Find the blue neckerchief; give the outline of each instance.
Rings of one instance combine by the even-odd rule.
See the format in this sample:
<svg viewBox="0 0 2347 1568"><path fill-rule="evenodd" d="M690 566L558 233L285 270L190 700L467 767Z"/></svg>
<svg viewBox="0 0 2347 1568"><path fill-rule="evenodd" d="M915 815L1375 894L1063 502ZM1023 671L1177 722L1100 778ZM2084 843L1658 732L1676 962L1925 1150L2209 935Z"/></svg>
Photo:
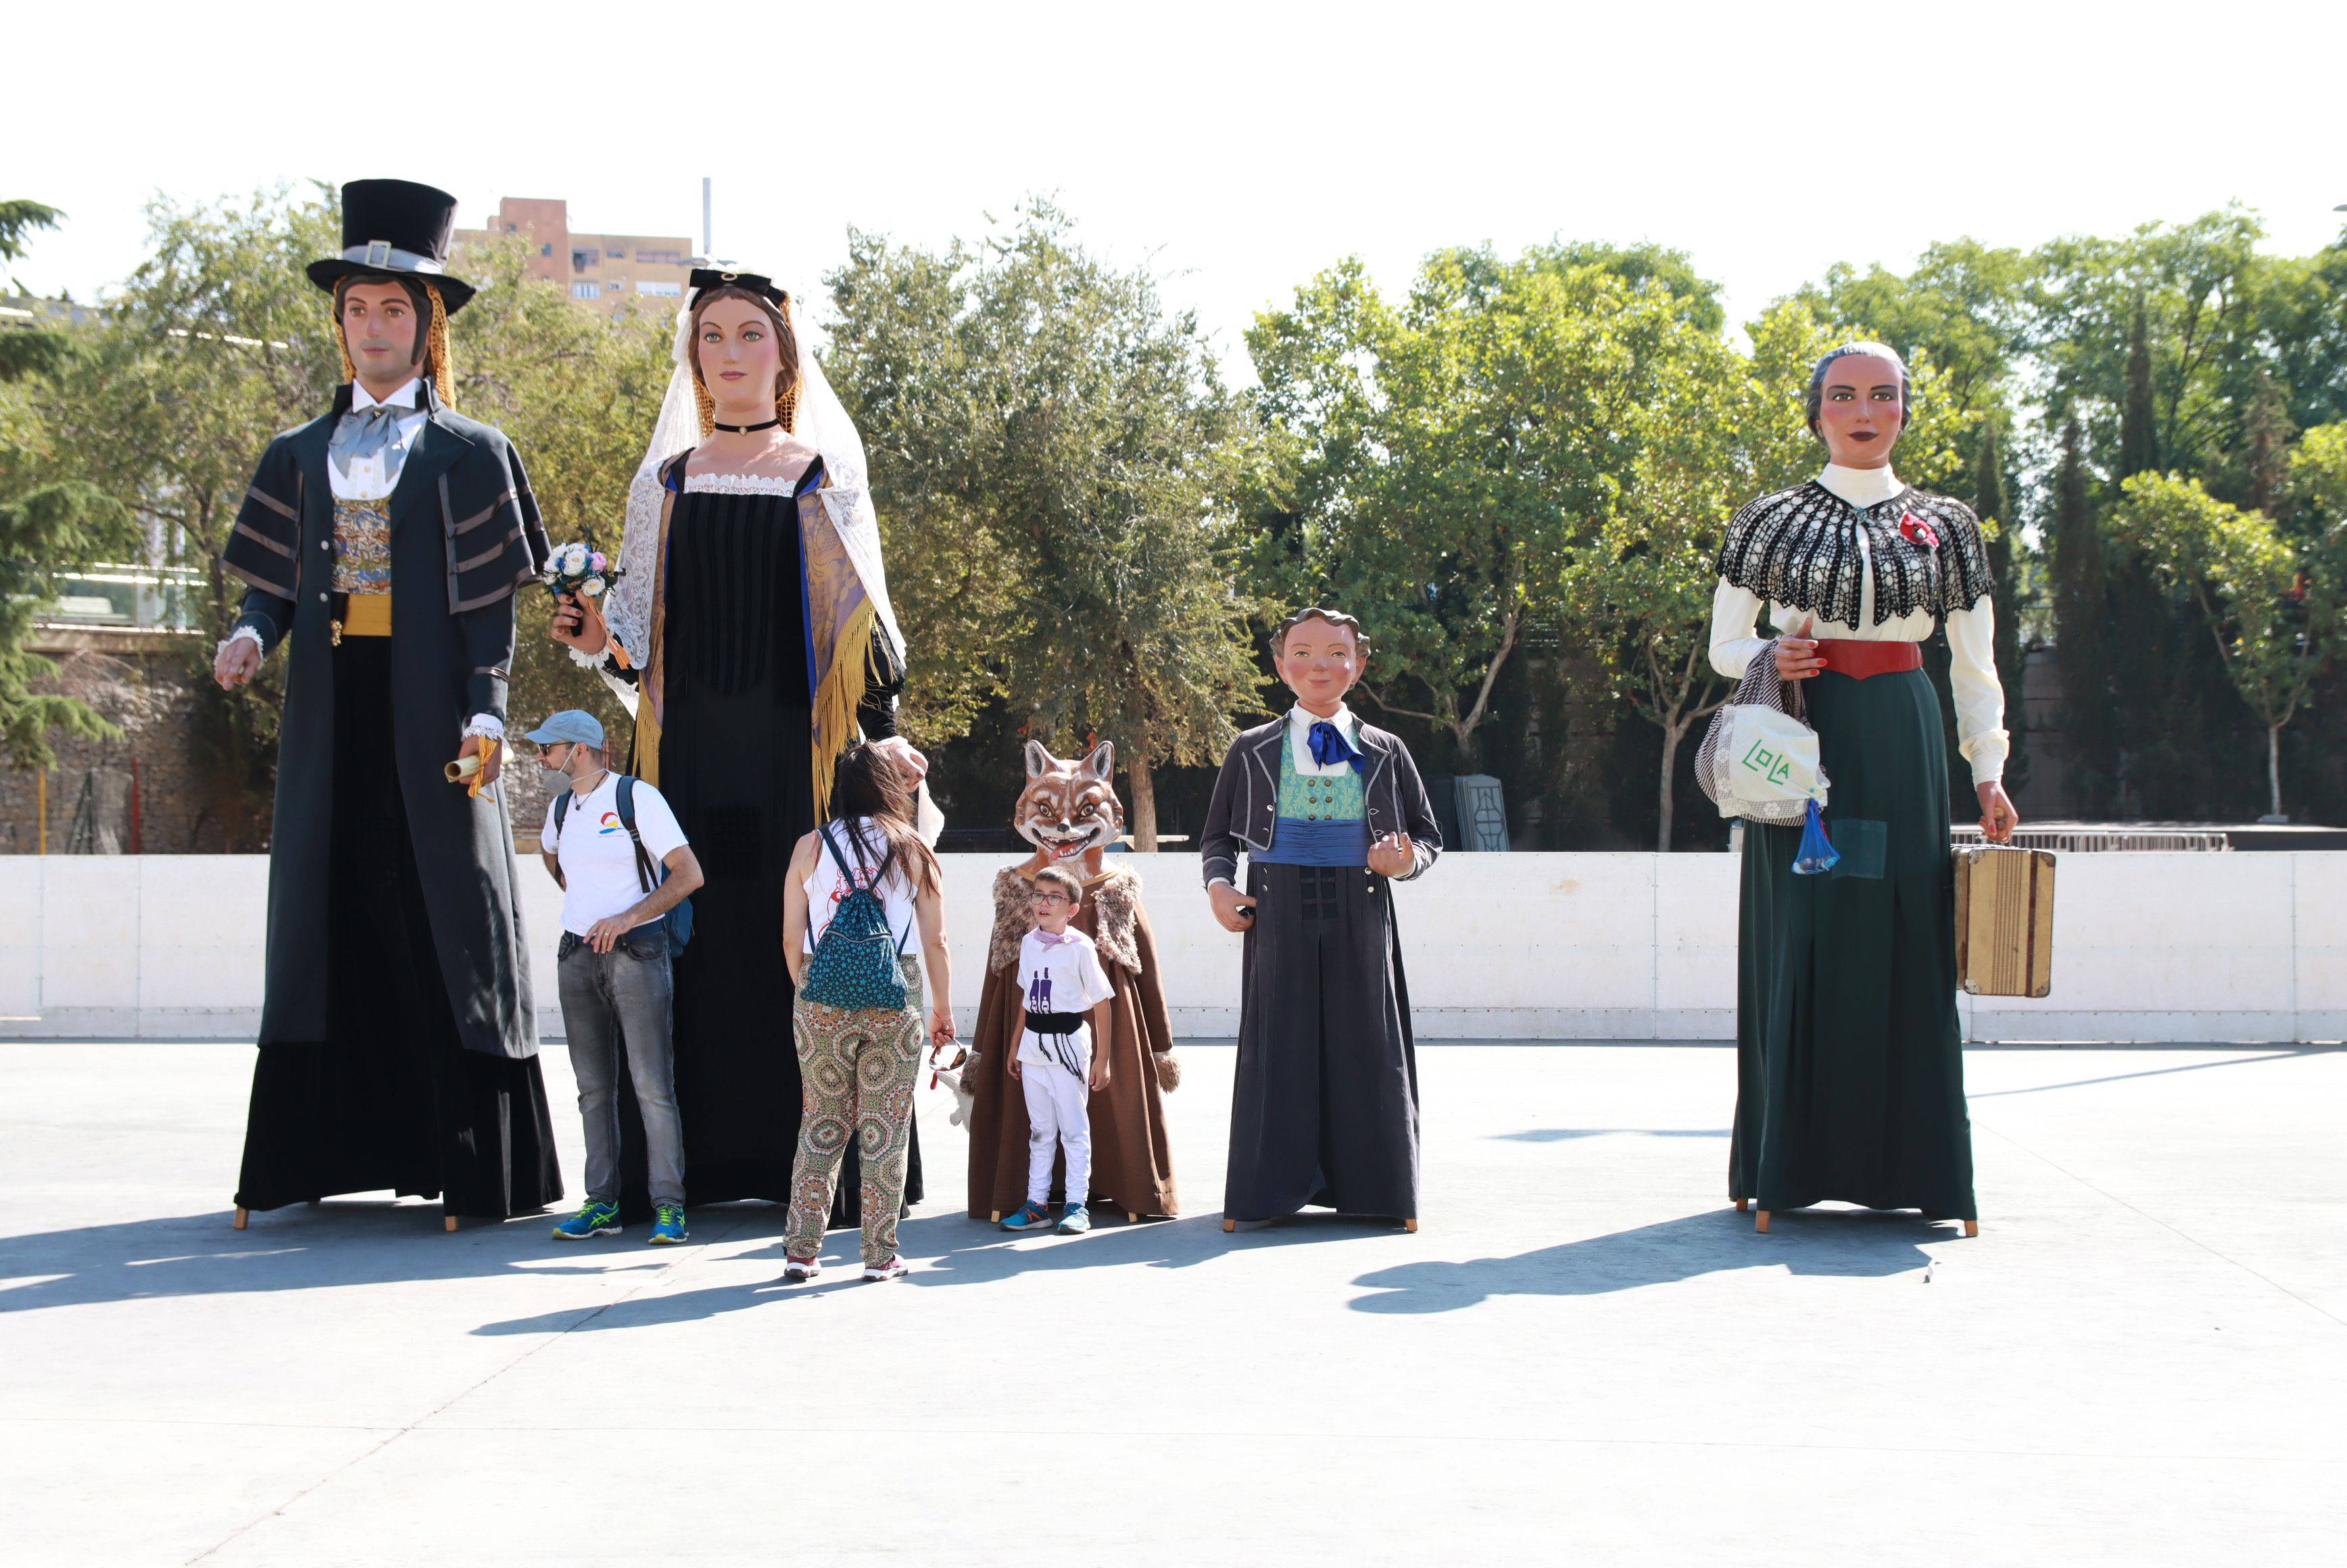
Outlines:
<svg viewBox="0 0 2347 1568"><path fill-rule="evenodd" d="M1364 771L1366 757L1349 743L1336 724L1327 720L1317 720L1311 725L1307 734L1308 750L1315 763L1324 767L1348 762L1358 774Z"/></svg>
<svg viewBox="0 0 2347 1568"><path fill-rule="evenodd" d="M355 459L382 457L386 482L396 486L408 449L399 427L400 419L418 414L417 408L390 404L381 404L345 414L337 423L329 439L329 458L346 482Z"/></svg>

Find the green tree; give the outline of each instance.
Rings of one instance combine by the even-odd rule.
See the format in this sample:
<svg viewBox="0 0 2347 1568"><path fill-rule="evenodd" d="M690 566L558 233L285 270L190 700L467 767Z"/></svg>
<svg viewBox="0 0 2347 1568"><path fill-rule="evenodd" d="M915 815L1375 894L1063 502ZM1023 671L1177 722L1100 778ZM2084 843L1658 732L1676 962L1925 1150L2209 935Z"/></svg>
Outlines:
<svg viewBox="0 0 2347 1568"><path fill-rule="evenodd" d="M2347 576L2341 559L2342 528L2336 523L2308 548L2293 548L2263 514L2243 510L2209 496L2199 481L2169 473L2129 476L2111 520L2114 536L2146 557L2157 577L2190 591L2237 692L2266 730L2270 813L2283 821L2279 738L2347 637ZM2310 489L2328 480L2325 460L2334 444L2328 436L2305 465Z"/></svg>
<svg viewBox="0 0 2347 1568"><path fill-rule="evenodd" d="M54 436L41 414L32 378L54 376L74 362L76 347L61 333L36 328L11 328L0 333L0 743L19 768L46 768L55 759L47 739L53 728L93 739L118 733L86 704L69 696L34 689L56 665L26 647L39 613L54 600L58 572L131 549L137 537L123 508L91 485L75 477L60 477ZM0 261L20 259L29 230L53 228L60 213L36 201L0 201Z"/></svg>
<svg viewBox="0 0 2347 1568"><path fill-rule="evenodd" d="M1481 762L1478 733L1492 715L1493 689L1534 620L1555 613L1563 593L1561 563L1613 515L1649 407L1717 307L1670 254L1546 245L1505 261L1488 249L1440 251L1426 260L1406 302L1389 306L1355 260L1338 264L1299 291L1291 309L1262 314L1247 334L1282 478L1270 498L1255 567L1267 595L1287 602L1330 601L1360 616L1376 649L1363 690L1380 709L1432 724L1470 772Z"/></svg>
<svg viewBox="0 0 2347 1568"><path fill-rule="evenodd" d="M911 693L963 727L986 698L1006 692L1029 714L1029 730L1061 744L1098 735L1117 742L1137 847L1156 847L1154 770L1163 764L1217 761L1231 734L1230 713L1254 706L1258 681L1245 643L1248 603L1235 591L1231 523L1217 505L1242 433L1237 403L1224 389L1194 315L1165 312L1148 271L1119 272L1082 251L1059 210L1036 201L1011 230L979 247L929 253L856 234L847 266L833 276L835 379L866 432L892 569L903 617L920 626ZM932 670L942 673L943 698L919 696Z"/></svg>

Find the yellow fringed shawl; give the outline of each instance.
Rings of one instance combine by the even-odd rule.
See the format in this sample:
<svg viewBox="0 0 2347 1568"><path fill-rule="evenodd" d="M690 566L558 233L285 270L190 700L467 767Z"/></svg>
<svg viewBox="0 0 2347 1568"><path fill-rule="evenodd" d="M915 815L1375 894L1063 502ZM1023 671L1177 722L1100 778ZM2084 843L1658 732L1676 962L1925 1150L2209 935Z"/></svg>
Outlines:
<svg viewBox="0 0 2347 1568"><path fill-rule="evenodd" d="M818 819L826 812L837 755L859 733L857 711L880 671L874 667L877 608L864 587L821 500L820 485L807 487L795 500L801 536L806 623L811 630L812 782ZM664 486L649 641L635 729L634 773L648 783L659 787L665 630L665 581L670 528L677 490ZM681 486L685 456L673 470Z"/></svg>

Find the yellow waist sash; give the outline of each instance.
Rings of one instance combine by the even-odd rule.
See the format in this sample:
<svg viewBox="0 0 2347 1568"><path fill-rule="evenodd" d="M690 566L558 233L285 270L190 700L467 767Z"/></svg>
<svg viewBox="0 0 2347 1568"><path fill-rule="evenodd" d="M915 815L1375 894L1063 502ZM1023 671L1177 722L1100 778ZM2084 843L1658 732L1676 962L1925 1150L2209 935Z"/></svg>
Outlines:
<svg viewBox="0 0 2347 1568"><path fill-rule="evenodd" d="M384 594L353 594L348 597L344 618L338 625L336 637L352 636L389 637L392 633L392 595Z"/></svg>

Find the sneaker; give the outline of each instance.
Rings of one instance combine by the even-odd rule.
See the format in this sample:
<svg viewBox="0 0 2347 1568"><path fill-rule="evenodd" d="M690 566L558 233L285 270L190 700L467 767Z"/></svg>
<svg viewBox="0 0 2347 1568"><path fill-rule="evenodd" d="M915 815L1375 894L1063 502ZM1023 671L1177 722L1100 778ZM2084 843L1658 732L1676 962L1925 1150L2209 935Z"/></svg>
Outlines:
<svg viewBox="0 0 2347 1568"><path fill-rule="evenodd" d="M1067 1206L1057 1227L1058 1234L1077 1235L1088 1232L1092 1227L1088 1208L1084 1204L1071 1204Z"/></svg>
<svg viewBox="0 0 2347 1568"><path fill-rule="evenodd" d="M551 1233L557 1239L581 1239L622 1234L623 1227L619 1222L619 1209L615 1204L596 1203L590 1200L574 1215L554 1226Z"/></svg>
<svg viewBox="0 0 2347 1568"><path fill-rule="evenodd" d="M786 1259L784 1276L785 1282L805 1282L815 1280L821 1272L820 1259Z"/></svg>
<svg viewBox="0 0 2347 1568"><path fill-rule="evenodd" d="M1043 1204L1029 1202L1019 1211L1002 1220L999 1228L1006 1231L1020 1232L1048 1227L1051 1222L1049 1211Z"/></svg>
<svg viewBox="0 0 2347 1568"><path fill-rule="evenodd" d="M908 1272L907 1267L900 1256L893 1255L882 1264L865 1266L862 1277L866 1281L884 1282L901 1278Z"/></svg>
<svg viewBox="0 0 2347 1568"><path fill-rule="evenodd" d="M674 1204L664 1204L657 1206L654 1224L648 1239L650 1245L674 1245L685 1242L689 1236L682 1206Z"/></svg>

